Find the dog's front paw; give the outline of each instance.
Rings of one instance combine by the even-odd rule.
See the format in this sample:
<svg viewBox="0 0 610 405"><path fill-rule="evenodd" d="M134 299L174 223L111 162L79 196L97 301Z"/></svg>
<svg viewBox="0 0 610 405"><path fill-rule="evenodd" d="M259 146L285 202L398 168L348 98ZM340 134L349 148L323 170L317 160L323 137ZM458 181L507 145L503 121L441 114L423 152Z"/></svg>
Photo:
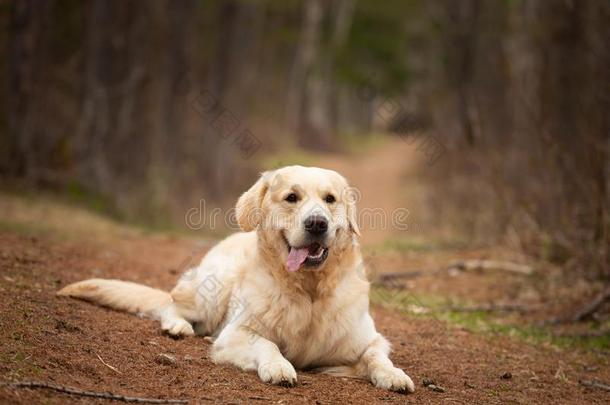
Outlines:
<svg viewBox="0 0 610 405"><path fill-rule="evenodd" d="M398 368L393 367L391 368L378 368L371 373L371 381L376 387L399 392L414 392L415 388L414 384L410 377L404 373L404 371Z"/></svg>
<svg viewBox="0 0 610 405"><path fill-rule="evenodd" d="M286 360L282 358L282 361L271 362L262 364L258 367L258 375L263 382L269 382L273 384L291 387L295 385L297 381L297 374L293 366Z"/></svg>
<svg viewBox="0 0 610 405"><path fill-rule="evenodd" d="M189 322L184 319L176 318L162 323L162 330L173 336L192 336L195 334L194 330L192 326Z"/></svg>

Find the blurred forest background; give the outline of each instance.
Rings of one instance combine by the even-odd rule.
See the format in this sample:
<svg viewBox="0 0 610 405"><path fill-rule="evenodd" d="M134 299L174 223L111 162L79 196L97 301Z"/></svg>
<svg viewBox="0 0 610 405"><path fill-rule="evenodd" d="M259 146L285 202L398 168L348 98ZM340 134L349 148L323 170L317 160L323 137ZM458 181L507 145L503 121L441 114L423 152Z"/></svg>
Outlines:
<svg viewBox="0 0 610 405"><path fill-rule="evenodd" d="M381 132L409 141L430 133L444 152L418 175L431 186L429 228L450 227L472 243L513 243L531 254L566 266L587 277L610 276L610 3L606 0L385 0L270 0L148 1L90 0L0 0L0 173L4 183L91 196L103 200L110 211L124 219L182 224L185 211L201 199L228 207L270 161L265 157L288 156L287 150L341 153L347 142L364 143Z"/></svg>

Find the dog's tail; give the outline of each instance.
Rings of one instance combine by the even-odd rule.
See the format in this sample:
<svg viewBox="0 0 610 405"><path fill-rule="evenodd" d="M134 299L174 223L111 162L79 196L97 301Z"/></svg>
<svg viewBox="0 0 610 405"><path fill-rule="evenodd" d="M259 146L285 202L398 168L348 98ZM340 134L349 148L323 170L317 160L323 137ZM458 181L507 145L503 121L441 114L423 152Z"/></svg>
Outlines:
<svg viewBox="0 0 610 405"><path fill-rule="evenodd" d="M155 319L159 319L161 310L170 303L172 299L169 293L143 285L124 281L109 279L91 279L71 284L58 291L56 295L74 297L93 302L97 304Z"/></svg>

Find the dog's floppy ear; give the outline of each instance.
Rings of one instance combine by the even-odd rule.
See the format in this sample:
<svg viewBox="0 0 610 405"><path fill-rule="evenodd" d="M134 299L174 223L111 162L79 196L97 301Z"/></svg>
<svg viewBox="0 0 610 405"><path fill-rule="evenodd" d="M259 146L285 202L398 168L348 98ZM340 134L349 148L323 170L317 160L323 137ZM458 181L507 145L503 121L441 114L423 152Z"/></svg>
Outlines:
<svg viewBox="0 0 610 405"><path fill-rule="evenodd" d="M360 193L356 188L352 187L347 187L344 192L344 196L346 207L346 212L349 226L350 230L358 236L361 236L360 230L357 221L357 212L356 203L360 197Z"/></svg>
<svg viewBox="0 0 610 405"><path fill-rule="evenodd" d="M269 181L272 172L267 172L261 173L261 176L255 184L251 188L241 195L236 204L236 220L240 227L244 232L248 232L254 230L260 225L262 218L261 206L263 198L269 187Z"/></svg>

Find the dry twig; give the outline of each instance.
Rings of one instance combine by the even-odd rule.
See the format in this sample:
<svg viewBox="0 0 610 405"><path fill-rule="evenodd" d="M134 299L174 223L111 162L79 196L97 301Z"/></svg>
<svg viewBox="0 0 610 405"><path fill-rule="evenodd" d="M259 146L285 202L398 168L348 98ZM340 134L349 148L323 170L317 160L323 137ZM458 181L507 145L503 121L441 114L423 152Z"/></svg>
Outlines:
<svg viewBox="0 0 610 405"><path fill-rule="evenodd" d="M119 374L122 374L122 372L115 367L107 363L103 360L99 354L95 354L102 363L103 364L115 372Z"/></svg>
<svg viewBox="0 0 610 405"><path fill-rule="evenodd" d="M467 260L454 263L447 268L448 271L454 269L463 271L486 270L496 270L510 272L523 275L530 275L534 272L531 266L530 266L503 261L477 259L472 260Z"/></svg>
<svg viewBox="0 0 610 405"><path fill-rule="evenodd" d="M77 396L88 397L136 403L167 404L185 404L189 401L178 399L163 399L147 398L126 396L109 392L99 392L87 391L75 388L45 382L29 381L20 381L22 382L6 383L4 384L16 388L46 389L58 392Z"/></svg>
<svg viewBox="0 0 610 405"><path fill-rule="evenodd" d="M496 304L492 303L490 304L465 307L459 307L451 306L444 308L444 311L453 312L463 312L467 313L472 312L513 312L526 313L534 311L534 308L528 306L516 304Z"/></svg>
<svg viewBox="0 0 610 405"><path fill-rule="evenodd" d="M610 300L610 286L609 286L592 300L579 310L575 315L568 317L560 317L551 319L543 322L542 324L548 324L571 323L578 322L592 318L595 314L605 302Z"/></svg>
<svg viewBox="0 0 610 405"><path fill-rule="evenodd" d="M610 391L610 385L594 380L579 380L579 383L584 386L592 388L596 388L601 389L606 391Z"/></svg>
<svg viewBox="0 0 610 405"><path fill-rule="evenodd" d="M424 275L426 273L423 271L413 271L411 272L391 272L380 274L377 281L383 283L396 279L407 279L416 278ZM436 273L436 271L435 271L431 273Z"/></svg>
<svg viewBox="0 0 610 405"><path fill-rule="evenodd" d="M420 277L426 275L437 275L441 273L455 271L497 270L509 272L521 275L531 275L534 269L530 266L510 262L478 259L470 260L455 262L447 267L431 271L425 271L419 270L407 272L395 272L380 274L376 281L382 285L390 285L394 280L401 279L411 279Z"/></svg>
<svg viewBox="0 0 610 405"><path fill-rule="evenodd" d="M586 305L571 318L571 322L577 322L589 318L608 300L610 300L610 287L608 287L603 291L593 300Z"/></svg>

